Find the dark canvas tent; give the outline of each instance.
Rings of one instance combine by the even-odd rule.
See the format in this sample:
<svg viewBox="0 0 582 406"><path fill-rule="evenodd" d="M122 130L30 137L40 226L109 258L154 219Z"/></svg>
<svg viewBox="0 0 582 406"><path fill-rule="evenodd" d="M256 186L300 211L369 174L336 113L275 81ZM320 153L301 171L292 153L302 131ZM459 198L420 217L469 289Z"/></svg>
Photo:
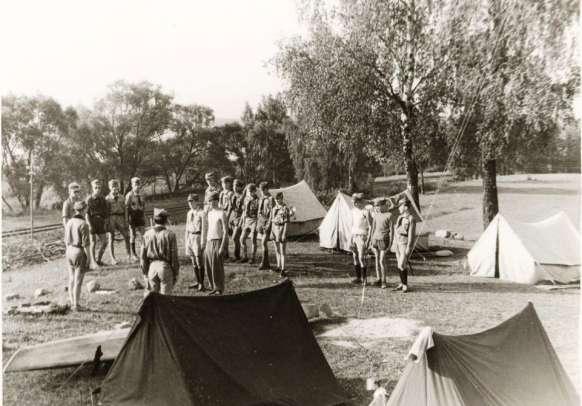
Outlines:
<svg viewBox="0 0 582 406"><path fill-rule="evenodd" d="M139 316L127 340L105 379L102 386L103 405L312 405L339 405L347 400L324 357L309 326L291 282L287 281L276 286L251 292L219 297L186 297L151 294L145 299L139 311Z"/></svg>
<svg viewBox="0 0 582 406"><path fill-rule="evenodd" d="M409 361L401 378L392 393L387 405L412 406L438 405L457 406L506 406L579 405L579 399L549 340L531 302L523 311L492 329L472 335L448 336L433 333L432 338L435 344L415 361Z"/></svg>

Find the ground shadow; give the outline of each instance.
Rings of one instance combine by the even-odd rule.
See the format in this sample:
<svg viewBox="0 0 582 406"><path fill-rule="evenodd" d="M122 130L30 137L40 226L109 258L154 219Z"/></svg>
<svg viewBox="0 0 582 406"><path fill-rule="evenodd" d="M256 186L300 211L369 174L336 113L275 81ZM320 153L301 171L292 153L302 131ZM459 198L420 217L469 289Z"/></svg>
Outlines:
<svg viewBox="0 0 582 406"><path fill-rule="evenodd" d="M572 189L547 187L529 188L520 188L508 186L498 186L498 193L503 194L523 194L536 195L540 194L547 195L570 195L574 196L580 194L580 190ZM454 193L481 194L483 193L483 187L479 185L455 185L443 189L440 193Z"/></svg>
<svg viewBox="0 0 582 406"><path fill-rule="evenodd" d="M322 334L331 329L332 329L338 325L345 323L348 319L344 317L333 317L335 318L323 319L316 319L309 322L311 328L314 334L314 335L318 335Z"/></svg>
<svg viewBox="0 0 582 406"><path fill-rule="evenodd" d="M372 399L371 392L366 391L366 380L363 378L337 378L340 385L344 390L345 394L349 399L350 401L345 403L345 405L356 406L363 405L367 405Z"/></svg>

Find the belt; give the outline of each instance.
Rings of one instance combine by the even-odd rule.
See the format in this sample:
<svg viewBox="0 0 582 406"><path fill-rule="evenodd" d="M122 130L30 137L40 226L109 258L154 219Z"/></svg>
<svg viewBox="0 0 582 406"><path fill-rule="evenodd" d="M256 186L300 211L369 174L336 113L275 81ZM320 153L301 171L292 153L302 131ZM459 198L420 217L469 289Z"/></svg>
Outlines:
<svg viewBox="0 0 582 406"><path fill-rule="evenodd" d="M195 235L199 235L202 233L200 231L196 231L194 232L188 232Z"/></svg>
<svg viewBox="0 0 582 406"><path fill-rule="evenodd" d="M78 245L68 244L67 247L82 248L84 247L80 245Z"/></svg>
<svg viewBox="0 0 582 406"><path fill-rule="evenodd" d="M276 222L272 224L279 226L282 226L286 223L280 223Z"/></svg>
<svg viewBox="0 0 582 406"><path fill-rule="evenodd" d="M117 216L121 215L125 215L125 213L121 212L123 213L111 213L111 215L117 215Z"/></svg>

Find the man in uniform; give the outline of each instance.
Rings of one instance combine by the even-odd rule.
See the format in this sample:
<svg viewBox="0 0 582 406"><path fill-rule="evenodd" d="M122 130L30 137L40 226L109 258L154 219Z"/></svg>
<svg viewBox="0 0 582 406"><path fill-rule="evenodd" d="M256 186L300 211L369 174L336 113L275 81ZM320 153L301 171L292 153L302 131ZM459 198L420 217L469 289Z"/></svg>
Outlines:
<svg viewBox="0 0 582 406"><path fill-rule="evenodd" d="M376 275L377 279L374 285L379 286L383 289L387 289L386 280L385 255L390 249L393 237L393 220L392 215L389 210L392 208L391 200L384 198L378 198L373 200L374 208L374 212L372 215L372 223L367 245L371 246L375 256L375 261Z"/></svg>
<svg viewBox="0 0 582 406"><path fill-rule="evenodd" d="M230 207L231 211L230 217L227 218L229 222L229 226L232 231L232 237L234 245L234 261L241 261L240 252L241 244L240 239L242 228L241 222L243 211L244 198L243 189L243 183L238 179L234 179L234 192L231 197Z"/></svg>
<svg viewBox="0 0 582 406"><path fill-rule="evenodd" d="M257 248L256 244L257 232L257 223L259 200L256 194L256 186L251 183L246 186L246 194L243 207L243 213L241 221L241 228L242 226L240 242L243 249L243 257L241 262L248 262L249 260L247 250L247 245L246 240L248 235L250 234L252 243L251 248L252 253L250 263L253 264L255 260L256 252Z"/></svg>
<svg viewBox="0 0 582 406"><path fill-rule="evenodd" d="M63 202L62 213L63 224L65 227L68 222L74 215L74 211L73 207L75 202L82 200L80 195L81 189L80 191L80 186L77 182L73 182L68 185L69 197Z"/></svg>
<svg viewBox="0 0 582 406"><path fill-rule="evenodd" d="M271 234L271 212L274 205L273 198L268 189L268 182L264 181L259 184L260 195L257 226L257 230L261 240L262 252L261 262L258 270L270 270L269 256L268 251L268 244Z"/></svg>
<svg viewBox="0 0 582 406"><path fill-rule="evenodd" d="M146 295L150 291L168 295L171 294L172 290L176 283L179 275L179 265L177 243L176 237L174 233L166 228L167 220L167 212L163 209L154 209L154 227L150 228L143 236L144 242L141 249L140 260L140 266L143 274L147 281L147 288Z"/></svg>
<svg viewBox="0 0 582 406"><path fill-rule="evenodd" d="M85 220L85 216L86 202L79 200L73 203L73 215L67 222L65 226L65 233L64 240L66 249L65 253L69 277L68 289L69 299L73 310L77 311L82 309L79 303L84 275L88 269L90 254L90 246L89 227Z"/></svg>
<svg viewBox="0 0 582 406"><path fill-rule="evenodd" d="M228 241L227 228L227 221L224 211L218 207L219 197L219 192L214 192L209 195L209 202L210 207L206 213L206 218L203 222L203 227L202 238L205 242L204 259L204 265L210 284L211 291L209 295L221 295L224 290L224 275L223 254L226 249L226 245Z"/></svg>
<svg viewBox="0 0 582 406"><path fill-rule="evenodd" d="M131 190L126 194L125 201L127 216L127 220L129 227L130 246L131 252L130 261L133 262L137 260L136 247L136 242L137 234L139 233L143 246L143 238L145 230L146 221L145 216L145 200L141 192L141 183L140 178L134 176L131 180Z"/></svg>
<svg viewBox="0 0 582 406"><path fill-rule="evenodd" d="M230 176L224 176L221 180L222 189L219 195L219 208L224 210L227 221L227 228L229 233L233 233L229 226L230 225L229 221L232 210L231 204L233 193L233 178ZM228 241L224 252L224 259L228 260L229 256L228 249Z"/></svg>
<svg viewBox="0 0 582 406"><path fill-rule="evenodd" d="M102 194L102 184L100 180L96 179L91 182L92 188L92 194L86 198L87 207L86 220L88 224L90 233L90 254L91 268L96 268L104 265L102 262L102 257L105 251L107 243L106 238L106 234L108 226L109 214L107 202Z"/></svg>
<svg viewBox="0 0 582 406"><path fill-rule="evenodd" d="M185 230L185 245L186 255L190 256L193 267L196 283L189 288L196 288L200 291L204 291L204 264L202 256L203 252L202 229L203 222L206 214L202 206L201 202L198 201L198 196L194 194L189 194L187 199L190 209L187 214L187 218Z"/></svg>
<svg viewBox="0 0 582 406"><path fill-rule="evenodd" d="M209 197L212 193L217 192L215 193L220 193L220 189L218 184L216 172L212 171L205 174L205 180L207 184L207 187L205 191L204 206L205 210L208 210L210 208Z"/></svg>
<svg viewBox="0 0 582 406"><path fill-rule="evenodd" d="M109 214L108 243L111 260L113 265L119 264L114 255L115 235L116 229L121 234L124 240L127 254L130 259L132 258L132 253L130 247L130 243L126 216L127 212L124 198L120 193L120 182L116 179L111 179L108 184L110 192L105 198L108 204Z"/></svg>
<svg viewBox="0 0 582 406"><path fill-rule="evenodd" d="M408 291L407 268L409 259L412 252L415 236L415 219L409 211L410 207L410 202L406 197L402 197L399 201L399 210L400 214L397 219L395 225L396 251L397 266L400 274L401 283L393 290L399 290L405 293Z"/></svg>
<svg viewBox="0 0 582 406"><path fill-rule="evenodd" d="M370 214L367 209L366 211L362 193L355 193L351 196L355 207L351 209L352 218L351 235L351 248L353 256L354 269L356 277L351 283L367 285L367 276L366 261L368 236L371 224L371 219Z"/></svg>

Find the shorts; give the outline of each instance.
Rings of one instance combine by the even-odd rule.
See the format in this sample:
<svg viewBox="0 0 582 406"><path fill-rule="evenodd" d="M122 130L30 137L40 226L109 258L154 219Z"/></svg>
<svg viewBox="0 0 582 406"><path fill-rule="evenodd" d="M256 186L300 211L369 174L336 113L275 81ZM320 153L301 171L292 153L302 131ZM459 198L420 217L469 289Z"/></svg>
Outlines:
<svg viewBox="0 0 582 406"><path fill-rule="evenodd" d="M145 226L137 226L130 224L129 226L130 242L134 243L138 232L139 232L143 238L143 236L145 232Z"/></svg>
<svg viewBox="0 0 582 406"><path fill-rule="evenodd" d="M257 223L257 230L258 234L261 234L262 238L267 238L267 240L269 240L271 236L271 230L272 224L266 218L260 217Z"/></svg>
<svg viewBox="0 0 582 406"><path fill-rule="evenodd" d="M128 217L129 225L135 227L145 227L146 223L146 221L145 216L143 212L136 212L132 213L129 213Z"/></svg>
<svg viewBox="0 0 582 406"><path fill-rule="evenodd" d="M94 217L90 217L91 221L91 234L95 234L99 235L104 234L107 232L108 226L107 222L105 218L100 216L92 216Z"/></svg>
<svg viewBox="0 0 582 406"><path fill-rule="evenodd" d="M241 216L232 217L232 215L229 221L229 226L230 230L234 230L235 228L240 226Z"/></svg>
<svg viewBox="0 0 582 406"><path fill-rule="evenodd" d="M150 263L147 277L148 281L148 290L164 294L170 294L173 288L175 281L175 276L169 264L165 261L155 260Z"/></svg>
<svg viewBox="0 0 582 406"><path fill-rule="evenodd" d="M109 223L108 232L113 233L115 233L115 231L119 231L125 238L128 235L127 230L128 229L127 224L125 220L125 215L112 214L109 219Z"/></svg>
<svg viewBox="0 0 582 406"><path fill-rule="evenodd" d="M284 224L281 225L275 224L272 225L271 234L271 239L276 242L282 242L284 228Z"/></svg>
<svg viewBox="0 0 582 406"><path fill-rule="evenodd" d="M185 241L186 249L186 255L191 256L201 256L202 253L201 248L202 247L201 240L201 234L188 233L186 237L186 243Z"/></svg>
<svg viewBox="0 0 582 406"><path fill-rule="evenodd" d="M373 239L372 242L372 247L381 251L387 250L391 247L389 247L389 242L390 244L389 238L384 238L382 239Z"/></svg>
<svg viewBox="0 0 582 406"><path fill-rule="evenodd" d="M365 255L366 244L366 240L367 236L363 234L357 234L352 236L351 247L351 251L354 253L364 253Z"/></svg>
<svg viewBox="0 0 582 406"><path fill-rule="evenodd" d="M83 273L88 270L88 259L83 248L76 247L72 246L67 246L65 251L67 265L70 271L74 271L78 270Z"/></svg>
<svg viewBox="0 0 582 406"><path fill-rule="evenodd" d="M257 219L253 218L250 218L246 217L243 226L243 230L250 230L252 234L257 232Z"/></svg>
<svg viewBox="0 0 582 406"><path fill-rule="evenodd" d="M395 244L396 251L395 251L398 269L402 270L408 261L408 257L405 254L405 253L408 243L403 243L399 241Z"/></svg>

